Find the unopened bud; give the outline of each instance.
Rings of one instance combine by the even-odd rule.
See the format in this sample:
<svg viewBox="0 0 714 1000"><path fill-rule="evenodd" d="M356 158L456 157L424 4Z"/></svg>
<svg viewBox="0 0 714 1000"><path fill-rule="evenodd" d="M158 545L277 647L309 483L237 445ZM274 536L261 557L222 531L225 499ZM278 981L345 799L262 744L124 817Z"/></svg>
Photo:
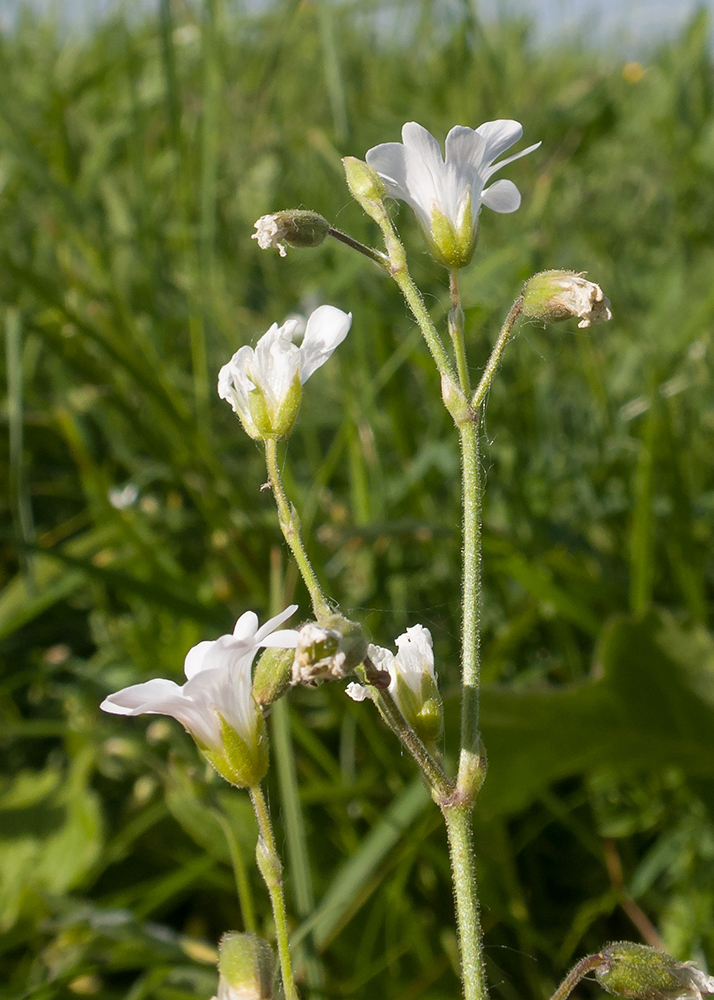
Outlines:
<svg viewBox="0 0 714 1000"><path fill-rule="evenodd" d="M598 321L608 321L612 319L610 304L599 285L589 281L584 277L586 272L579 273L567 271L552 270L538 273L526 282L522 295L522 315L548 322L556 322L576 317L580 318L579 327L585 328Z"/></svg>
<svg viewBox="0 0 714 1000"><path fill-rule="evenodd" d="M363 661L367 651L367 645L360 626L339 615L332 615L318 623L309 622L299 630L297 646L292 671L292 684L314 686L323 681L341 679L349 675L359 663Z"/></svg>
<svg viewBox="0 0 714 1000"><path fill-rule="evenodd" d="M230 932L224 935L220 942L218 967L219 975L219 982L216 1000L270 1000L273 996L272 986L274 965L274 959L272 949L268 943L255 935Z"/></svg>
<svg viewBox="0 0 714 1000"><path fill-rule="evenodd" d="M378 174L365 162L355 157L347 156L342 159L348 188L352 196L361 206L369 216L377 221L384 215L385 211L383 202L388 192L387 186Z"/></svg>
<svg viewBox="0 0 714 1000"><path fill-rule="evenodd" d="M253 680L252 692L255 700L260 707L266 707L279 699L285 692L290 684L294 655L294 650L275 647L265 649L257 663Z"/></svg>
<svg viewBox="0 0 714 1000"><path fill-rule="evenodd" d="M287 247L300 249L320 246L324 241L330 228L329 222L316 212L307 210L286 210L260 217L255 223L256 233L251 237L257 240L261 249L278 248L282 257L286 256Z"/></svg>
<svg viewBox="0 0 714 1000"><path fill-rule="evenodd" d="M629 942L614 942L606 946L601 953L602 963L594 969L595 976L600 985L608 992L635 1000L702 1000L703 996L714 992L714 979L699 970L690 962L681 963L669 955L652 947Z"/></svg>

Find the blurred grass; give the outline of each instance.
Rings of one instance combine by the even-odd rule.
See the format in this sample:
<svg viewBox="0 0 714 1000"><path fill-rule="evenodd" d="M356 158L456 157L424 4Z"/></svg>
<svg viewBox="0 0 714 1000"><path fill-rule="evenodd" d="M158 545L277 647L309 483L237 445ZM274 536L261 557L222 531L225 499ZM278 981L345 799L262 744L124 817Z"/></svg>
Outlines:
<svg viewBox="0 0 714 1000"><path fill-rule="evenodd" d="M0 997L48 998L88 995L168 1000L213 995L212 949L223 929L243 927L235 884L244 858L259 929L271 933L266 902L251 862L255 833L244 797L206 776L190 740L165 720L118 722L96 708L106 692L154 675L179 677L188 646L218 633L247 608L269 612L271 549L280 545L260 454L213 391L218 367L286 313L328 301L355 313L352 334L310 386L288 452L287 486L305 514L315 560L332 595L384 645L416 620L432 628L448 713L455 713L459 543L458 453L429 360L397 293L364 261L337 244L288 256L260 252L250 238L253 220L266 211L303 204L368 242L376 236L343 187L339 157L397 137L403 120L416 119L442 138L451 125L514 116L543 148L509 170L525 196L522 210L506 218L483 212L480 253L463 280L471 363L481 364L505 312L526 276L547 266L588 270L612 298L615 321L601 328L522 326L490 396L484 430L487 483L484 729L492 767L476 822L487 950L495 995L544 997L575 955L611 939L657 933L678 957L714 962L713 536L714 88L709 25L704 15L634 68L577 43L537 51L524 24L482 25L467 5L448 23L432 5L285 1L258 16L220 0L190 7L162 0L155 23L112 20L84 39L62 38L50 21L27 16L0 40L0 279L6 396L0 458L7 483L1 553L0 800ZM292 734L317 909L307 916L304 872L286 873L296 936L311 939L322 959L311 995L408 999L457 995L453 917L443 830L411 768L373 714L328 687L293 694L278 732ZM445 316L447 289L406 210L398 213L417 275L437 316ZM282 587L307 609L306 596L288 568ZM274 772L270 792L283 848L280 789Z"/></svg>

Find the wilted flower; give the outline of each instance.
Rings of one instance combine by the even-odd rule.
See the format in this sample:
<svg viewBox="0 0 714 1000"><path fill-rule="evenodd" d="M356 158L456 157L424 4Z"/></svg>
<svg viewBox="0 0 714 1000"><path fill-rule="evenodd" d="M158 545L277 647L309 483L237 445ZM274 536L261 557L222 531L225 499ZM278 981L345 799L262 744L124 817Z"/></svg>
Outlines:
<svg viewBox="0 0 714 1000"><path fill-rule="evenodd" d="M535 275L526 282L522 294L523 298L522 311L525 316L549 322L556 322L576 317L580 318L578 328L587 328L594 322L612 320L609 299L605 296L600 286L586 279L585 272L550 270Z"/></svg>
<svg viewBox="0 0 714 1000"><path fill-rule="evenodd" d="M106 712L120 715L163 714L177 719L193 737L206 758L225 779L238 786L252 786L264 776L268 762L267 736L263 717L251 693L251 665L260 647L295 647L298 633L292 629L275 631L298 607L292 605L259 628L256 614L248 611L238 619L233 633L212 641L201 642L190 650L185 659L184 670L187 681L182 687L171 680L158 678L128 687L108 696L100 706Z"/></svg>
<svg viewBox="0 0 714 1000"><path fill-rule="evenodd" d="M385 182L389 196L405 201L413 208L436 257L449 267L465 267L474 253L479 212L482 204L502 214L518 210L522 198L511 180L499 180L486 189L489 178L504 166L538 148L539 142L497 163L493 163L501 154L521 138L523 130L517 121L499 120L485 123L474 130L463 126L454 126L447 135L445 160L437 140L424 128L415 122L407 122L402 129L402 141L381 144L367 151L366 161Z"/></svg>
<svg viewBox="0 0 714 1000"><path fill-rule="evenodd" d="M389 673L391 681L388 689L404 717L425 743L431 743L440 735L442 727L442 703L438 690L434 668L433 645L430 631L421 625L414 625L395 640L398 652L395 656L390 650L374 645L368 646L367 654L375 668ZM352 682L345 691L353 700L362 701L369 693L366 687Z"/></svg>
<svg viewBox="0 0 714 1000"><path fill-rule="evenodd" d="M314 372L325 363L350 330L352 315L332 306L324 305L314 311L308 319L301 345L297 346L293 340L303 331L300 319L288 319L279 328L276 323L261 337L255 348L243 346L219 372L218 391L220 397L227 400L240 419L246 432L254 439L281 438L290 433L296 419L302 392L301 387Z"/></svg>
<svg viewBox="0 0 714 1000"><path fill-rule="evenodd" d="M281 257L286 256L288 246L295 248L308 248L320 246L324 241L330 228L329 222L316 212L307 210L286 210L260 217L255 224L256 231L253 235L261 249L278 248Z"/></svg>
<svg viewBox="0 0 714 1000"><path fill-rule="evenodd" d="M299 630L298 639L292 670L292 684L314 686L322 681L340 679L349 675L365 658L368 648L361 627L338 614L325 618L321 623L308 622Z"/></svg>
<svg viewBox="0 0 714 1000"><path fill-rule="evenodd" d="M679 962L671 956L655 948L631 942L616 942L607 945L600 954L601 964L594 969L595 976L600 985L609 992L636 1000L702 1000L703 996L714 993L714 979L698 969L690 962Z"/></svg>

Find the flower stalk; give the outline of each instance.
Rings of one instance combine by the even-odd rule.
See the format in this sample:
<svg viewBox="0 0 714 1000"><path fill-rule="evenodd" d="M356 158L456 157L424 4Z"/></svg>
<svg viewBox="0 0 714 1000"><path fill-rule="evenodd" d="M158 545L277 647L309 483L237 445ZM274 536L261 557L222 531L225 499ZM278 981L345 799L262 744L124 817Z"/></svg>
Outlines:
<svg viewBox="0 0 714 1000"><path fill-rule="evenodd" d="M300 1000L295 982L290 953L287 914L282 882L282 866L277 850L268 807L261 786L257 784L249 789L251 799L258 824L259 836L256 852L257 865L264 879L271 901L285 1000Z"/></svg>
<svg viewBox="0 0 714 1000"><path fill-rule="evenodd" d="M299 516L296 509L289 501L285 493L280 474L277 452L277 441L268 437L265 441L265 453L269 481L277 506L280 528L295 560L307 588L316 618L320 620L330 616L332 611L323 593L303 543Z"/></svg>

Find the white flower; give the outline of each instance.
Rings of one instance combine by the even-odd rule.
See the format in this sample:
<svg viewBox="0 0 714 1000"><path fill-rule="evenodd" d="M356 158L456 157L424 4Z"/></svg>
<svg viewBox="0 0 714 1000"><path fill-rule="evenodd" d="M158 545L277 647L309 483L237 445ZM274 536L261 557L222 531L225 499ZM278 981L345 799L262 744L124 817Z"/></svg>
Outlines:
<svg viewBox="0 0 714 1000"><path fill-rule="evenodd" d="M292 605L260 627L255 612L247 612L238 619L233 633L212 641L201 642L188 652L184 665L186 681L182 687L170 680L157 678L125 688L105 699L99 708L109 713L127 716L146 714L168 715L178 720L194 738L205 755L221 774L235 784L253 784L263 776L267 767L267 742L262 715L251 694L251 665L260 647L295 647L298 633L291 629L275 631L298 607ZM255 780L255 775L262 767L264 772Z"/></svg>
<svg viewBox="0 0 714 1000"><path fill-rule="evenodd" d="M325 363L350 330L352 316L332 306L324 305L314 311L308 319L301 345L297 346L293 341L303 330L299 319L287 319L280 328L276 323L261 337L255 348L243 346L219 372L218 395L228 401L240 419L247 433L255 439L286 436L292 428L298 412L301 396L301 387L314 372Z"/></svg>
<svg viewBox="0 0 714 1000"><path fill-rule="evenodd" d="M441 732L442 720L441 702L435 676L432 638L429 630L419 624L411 627L394 641L398 650L395 656L390 650L374 645L368 645L368 656L377 670L388 672L390 677L389 691L404 717L426 742L433 742ZM369 689L357 683L350 683L345 691L354 701L362 701L369 696Z"/></svg>
<svg viewBox="0 0 714 1000"><path fill-rule="evenodd" d="M506 165L538 148L537 143L497 163L493 161L522 137L523 128L517 121L499 120L482 124L476 130L459 125L452 128L446 138L446 155L444 160L438 142L425 128L414 122L407 122L402 129L403 143L393 142L378 145L367 152L366 160L386 184L389 196L402 200L412 207L437 257L450 267L464 267L473 254L479 212L482 204L502 214L517 211L522 200L514 182L502 179L489 186L485 186L492 175Z"/></svg>

